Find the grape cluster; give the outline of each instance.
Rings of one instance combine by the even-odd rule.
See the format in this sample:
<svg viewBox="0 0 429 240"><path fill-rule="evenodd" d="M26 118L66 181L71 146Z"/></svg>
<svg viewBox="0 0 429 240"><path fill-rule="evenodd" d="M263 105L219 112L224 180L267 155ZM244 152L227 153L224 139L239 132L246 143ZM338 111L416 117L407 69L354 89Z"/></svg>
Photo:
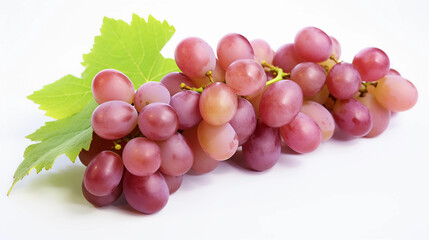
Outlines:
<svg viewBox="0 0 429 240"><path fill-rule="evenodd" d="M260 39L249 41L242 35L234 33L229 34L220 39L216 52L202 39L195 37L186 38L179 43L174 54L176 63L182 72L176 72L165 75L160 82L147 82L136 90L129 78L117 70L107 69L100 72L93 78L92 91L95 100L99 105L92 114L93 139L89 151L82 150L79 157L86 168L82 185L83 194L88 201L96 206L103 206L113 203L123 193L128 204L139 212L149 214L159 211L166 205L169 195L179 189L184 174L190 172L202 174L212 171L223 161L231 158L241 148L244 163L250 170L263 171L274 166L280 157L282 142L297 153L308 153L318 148L320 144L333 136L336 126L345 133L355 137L374 137L382 133L388 126L391 113L407 110L415 105L418 95L415 86L390 67L389 57L379 48L365 48L356 55L351 63L339 62L341 48L337 40L316 27L307 27L298 32L293 43L283 45L277 51L273 51L267 42Z"/></svg>

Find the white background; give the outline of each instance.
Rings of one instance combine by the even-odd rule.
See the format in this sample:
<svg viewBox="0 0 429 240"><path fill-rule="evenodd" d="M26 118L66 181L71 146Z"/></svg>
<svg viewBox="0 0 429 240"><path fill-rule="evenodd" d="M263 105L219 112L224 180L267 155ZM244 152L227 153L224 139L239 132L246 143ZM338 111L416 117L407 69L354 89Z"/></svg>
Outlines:
<svg viewBox="0 0 429 240"><path fill-rule="evenodd" d="M159 0L133 1L45 1L0 1L0 239L237 239L414 239L429 239L429 59L428 1L298 1L190 1L186 0L168 1ZM316 26L338 39L342 47L342 59L350 62L360 49L371 46L382 48L389 56L393 67L414 83L419 91L419 101L412 110L394 115L387 131L375 139L344 139L339 134L310 154L301 155L284 153L275 167L263 173L249 172L229 163L223 163L212 173L202 176L186 176L181 189L170 197L168 204L160 213L148 216L135 213L121 201L110 207L96 209L86 202L80 191L84 167L78 163L73 164L64 156L59 157L51 170L36 175L34 171L17 184L9 197L5 195L12 182L13 173L20 162L25 149L31 142L24 138L49 120L26 96L67 74L79 76L82 71L82 54L89 52L105 16L130 22L133 12L145 18L150 14L175 26L177 32L161 53L172 58L176 44L186 36L197 36L203 38L214 48L221 37L230 32L238 32L250 39L263 38L276 50L281 44L292 42L297 31L306 26Z"/></svg>

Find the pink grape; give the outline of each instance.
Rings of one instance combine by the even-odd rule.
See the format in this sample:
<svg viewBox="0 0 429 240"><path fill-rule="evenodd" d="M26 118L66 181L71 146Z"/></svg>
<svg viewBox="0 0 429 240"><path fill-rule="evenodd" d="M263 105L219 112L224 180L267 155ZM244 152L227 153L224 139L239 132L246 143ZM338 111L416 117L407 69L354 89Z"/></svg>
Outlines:
<svg viewBox="0 0 429 240"><path fill-rule="evenodd" d="M248 138L252 135L255 130L257 122L256 115L253 108L252 104L247 100L243 98L238 98L238 104L236 113L229 123L232 126L238 137L239 142L239 146L246 142Z"/></svg>
<svg viewBox="0 0 429 240"><path fill-rule="evenodd" d="M392 111L398 112L408 110L413 107L416 103L418 98L418 93L416 87L408 80L400 76L388 75L378 81L377 86L374 91L374 95L378 102L384 107Z"/></svg>
<svg viewBox="0 0 429 240"><path fill-rule="evenodd" d="M165 141L158 142L159 147L161 154L161 162L160 171L165 174L172 176L177 176L185 174L189 170L190 170L193 164L194 158L192 150L189 146L185 138L179 133L176 133Z"/></svg>
<svg viewBox="0 0 429 240"><path fill-rule="evenodd" d="M118 101L114 100L103 103L97 107L94 111L92 115L91 122L94 132L101 137L105 139L111 140L115 140L123 137L129 134L135 128L137 124L138 114L136 110L133 106L128 103L122 101Z"/></svg>
<svg viewBox="0 0 429 240"><path fill-rule="evenodd" d="M280 134L285 143L294 151L300 153L308 153L313 151L318 148L318 147L322 141L322 135L321 130L317 124L308 116L304 113L300 112L291 122L284 126L280 127Z"/></svg>
<svg viewBox="0 0 429 240"><path fill-rule="evenodd" d="M126 171L124 176L123 185L123 191L125 198L130 206L136 210L143 213L148 214L152 214L159 211L164 208L168 201L169 195L169 190L168 186L161 173L157 172L153 174L146 176L136 176Z"/></svg>
<svg viewBox="0 0 429 240"><path fill-rule="evenodd" d="M101 207L109 205L115 202L121 195L123 190L121 182L111 193L103 196L97 196L90 193L85 187L84 183L82 181L82 185L81 187L84 198L90 203L97 207Z"/></svg>
<svg viewBox="0 0 429 240"><path fill-rule="evenodd" d="M261 120L257 124L256 129L247 142L244 143L242 147L244 161L249 168L256 171L264 171L274 166L277 162L280 156L281 152L281 142L279 132L277 128L272 128L265 125Z"/></svg>
<svg viewBox="0 0 429 240"><path fill-rule="evenodd" d="M230 33L221 38L217 46L217 55L219 62L220 66L225 70L229 67L230 64L239 59L254 59L254 52L252 47L249 41L243 36L239 34L235 33Z"/></svg>
<svg viewBox="0 0 429 240"><path fill-rule="evenodd" d="M274 56L274 52L266 41L262 39L255 39L251 41L250 42L252 47L254 51L255 58L254 60L258 63L262 63L260 62L264 61L269 64L273 64L272 63Z"/></svg>
<svg viewBox="0 0 429 240"><path fill-rule="evenodd" d="M275 53L273 60L273 65L277 66L283 69L284 72L290 73L293 68L300 63L306 61L303 59L297 54L293 43L289 43L289 44L282 45Z"/></svg>
<svg viewBox="0 0 429 240"><path fill-rule="evenodd" d="M353 99L341 100L337 100L332 110L333 116L338 127L346 133L352 136L361 137L367 135L370 131L373 125L373 120L370 112L368 108L358 101L352 98Z"/></svg>
<svg viewBox="0 0 429 240"><path fill-rule="evenodd" d="M378 80L387 74L390 68L390 61L386 53L380 49L371 47L370 48L366 48L362 50L356 54L353 60L353 65L358 71L362 77L362 81L369 82L377 81Z"/></svg>
<svg viewBox="0 0 429 240"><path fill-rule="evenodd" d="M299 31L296 36L294 42L295 49L298 55L307 61L314 62L320 62L324 61L329 58L332 52L333 46L331 39L326 33L319 29L314 27L306 27Z"/></svg>
<svg viewBox="0 0 429 240"><path fill-rule="evenodd" d="M130 104L133 102L134 94L134 87L130 79L124 74L116 70L112 69L107 69L101 71L95 75L94 79L93 79L91 88L95 101L99 104L109 101L118 100L126 102Z"/></svg>
<svg viewBox="0 0 429 240"><path fill-rule="evenodd" d="M134 98L134 105L138 112L140 112L142 108L150 104L151 103L159 102L169 104L170 102L170 93L168 89L161 83L150 81L152 82L147 82L140 86L136 92Z"/></svg>
<svg viewBox="0 0 429 240"><path fill-rule="evenodd" d="M123 160L125 167L128 171L134 175L141 176L146 176L152 174L158 170L161 165L161 152L159 146L155 142L151 141L144 137L136 137L131 140L126 144L122 154Z"/></svg>
<svg viewBox="0 0 429 240"><path fill-rule="evenodd" d="M290 79L295 82L301 87L302 91L304 97L310 97L315 95L320 92L323 87L325 83L326 75L324 69L316 63L309 62L305 62L299 64L293 68L291 72Z"/></svg>
<svg viewBox="0 0 429 240"><path fill-rule="evenodd" d="M384 132L387 128L389 124L391 115L391 112L380 105L372 94L367 93L364 97L358 97L357 99L364 105L368 108L371 113L371 115L373 118L373 126L370 131L365 137L375 137L379 135Z"/></svg>
<svg viewBox="0 0 429 240"><path fill-rule="evenodd" d="M169 73L162 78L160 82L167 88L170 93L170 97L181 91L183 91L180 86L182 82L183 83L188 86L191 87L196 87L194 83L185 75L183 73L174 72L170 73Z"/></svg>
<svg viewBox="0 0 429 240"><path fill-rule="evenodd" d="M224 124L219 126L213 126L203 120L200 123L197 130L198 138L200 144L202 149L206 152L206 154L215 159L221 161L226 160L232 156L236 151L238 147L238 139L237 135L234 130L228 122Z"/></svg>
<svg viewBox="0 0 429 240"><path fill-rule="evenodd" d="M215 82L224 82L225 80L225 70L221 67L218 58L216 61L216 66L212 74L213 80Z"/></svg>
<svg viewBox="0 0 429 240"><path fill-rule="evenodd" d="M92 195L99 196L104 196L112 193L116 189L120 182L122 178L123 172L123 165L121 157L117 154L111 151L102 151L91 161L85 171L84 176L83 182L86 188Z"/></svg>
<svg viewBox="0 0 429 240"><path fill-rule="evenodd" d="M163 103L152 103L143 108L140 112L138 119L138 124L140 129L144 136L145 136L151 140L158 141L162 141L167 139L173 135L178 129L179 125L179 120L176 111L170 105Z"/></svg>
<svg viewBox="0 0 429 240"><path fill-rule="evenodd" d="M184 130L182 134L186 139L194 155L194 159L193 164L191 168L192 172L196 173L197 174L204 174L213 171L218 166L220 162L218 161L206 154L204 150L202 149L198 139L197 131L197 127L194 127L190 129Z"/></svg>
<svg viewBox="0 0 429 240"><path fill-rule="evenodd" d="M193 80L198 79L204 78L207 72L215 70L216 61L216 57L214 52L212 48L203 40L199 38L195 37L188 37L180 42L177 46L174 53L176 63L180 70L188 77Z"/></svg>
<svg viewBox="0 0 429 240"><path fill-rule="evenodd" d="M335 120L334 120L332 115L325 107L320 104L316 102L310 101L304 101L300 111L308 116L317 124L321 131L322 137L322 141L326 141L330 139L333 135L335 130Z"/></svg>
<svg viewBox="0 0 429 240"><path fill-rule="evenodd" d="M249 59L239 59L231 64L226 71L225 80L226 80L226 84L230 87L239 95L245 96L253 94L264 88L266 83L267 79L265 72L261 65L253 60Z"/></svg>
<svg viewBox="0 0 429 240"><path fill-rule="evenodd" d="M361 85L361 78L359 72L354 68L352 64L342 62L335 65L329 72L326 78L326 83L329 91L331 95L338 99L347 99L351 98L358 92Z"/></svg>
<svg viewBox="0 0 429 240"><path fill-rule="evenodd" d="M271 127L279 127L284 125L290 122L298 113L302 105L303 100L303 96L301 88L295 82L287 80L282 80L274 83L267 88L261 98L259 106L259 110L260 116L263 122L267 125Z"/></svg>
<svg viewBox="0 0 429 240"><path fill-rule="evenodd" d="M168 186L169 192L170 195L177 191L180 187L182 183L183 179L183 175L175 176L170 176L162 173L163 176Z"/></svg>
<svg viewBox="0 0 429 240"><path fill-rule="evenodd" d="M200 112L203 119L208 123L212 125L217 126L222 125L230 121L234 116L237 109L237 97L234 91L227 85L219 82L215 82L204 89L204 90L200 96L199 105Z"/></svg>
<svg viewBox="0 0 429 240"><path fill-rule="evenodd" d="M199 108L199 104L200 94L194 91L186 90L188 91L183 91L176 94L171 98L170 104L175 110L178 116L179 124L179 129L183 129L182 130L190 128L198 124L202 119Z"/></svg>

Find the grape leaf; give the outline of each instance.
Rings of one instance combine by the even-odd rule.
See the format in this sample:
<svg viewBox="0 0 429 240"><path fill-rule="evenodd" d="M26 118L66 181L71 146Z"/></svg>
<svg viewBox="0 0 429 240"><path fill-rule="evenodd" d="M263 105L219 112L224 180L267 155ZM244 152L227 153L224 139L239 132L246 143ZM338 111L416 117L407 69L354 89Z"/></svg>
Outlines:
<svg viewBox="0 0 429 240"><path fill-rule="evenodd" d="M28 97L31 100L40 105L40 109L46 111L46 115L57 119L66 118L82 110L88 102L92 99L91 86L92 80L96 73L104 69L112 68L120 71L127 75L133 83L135 88L137 88L147 81L158 81L166 74L173 71L178 71L177 65L173 59L165 58L160 54L161 50L175 32L174 26L169 25L166 21L160 22L150 15L147 22L142 18L134 14L130 25L121 20L116 20L104 17L100 36L95 37L93 48L90 53L84 55L84 62L81 64L86 68L80 78L70 75L68 75L53 83L45 86Z"/></svg>
<svg viewBox="0 0 429 240"><path fill-rule="evenodd" d="M96 37L91 52L85 55L82 65L86 67L80 78L70 75L64 77L51 84L45 86L28 97L31 100L40 105L39 109L46 110L46 115L59 119L55 121L49 122L27 137L33 141L39 141L27 147L24 153L24 159L18 167L14 175L14 180L8 194L19 180L26 176L35 168L38 174L42 169L49 170L60 155L64 154L74 163L82 148L88 149L92 138L91 115L97 105L93 99L91 91L91 82L96 73L104 69L116 69L126 74L137 88L147 81L160 81L165 74L174 71L179 71L174 60L162 56L160 52L163 47L174 34L175 29L165 21L161 23L150 15L147 22L134 13L131 24L105 17L101 29L101 35Z"/></svg>

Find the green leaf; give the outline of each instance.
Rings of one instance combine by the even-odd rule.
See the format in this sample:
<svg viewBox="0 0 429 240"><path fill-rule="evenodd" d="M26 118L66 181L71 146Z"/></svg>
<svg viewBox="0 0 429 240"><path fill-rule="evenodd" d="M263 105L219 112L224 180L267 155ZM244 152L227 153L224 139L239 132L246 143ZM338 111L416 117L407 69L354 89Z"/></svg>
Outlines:
<svg viewBox="0 0 429 240"><path fill-rule="evenodd" d="M91 52L85 55L82 65L86 67L80 78L70 75L64 77L34 93L27 98L40 105L39 109L46 110L46 115L59 120L48 122L27 138L38 142L27 147L24 154L24 159L15 172L13 184L9 190L8 195L17 182L27 175L35 168L38 174L42 169L49 170L60 155L65 154L74 163L82 148L88 149L92 138L91 115L97 105L93 99L91 89L91 82L96 73L104 69L116 69L126 74L137 88L147 81L160 81L165 74L179 70L173 59L164 58L160 52L163 47L174 34L175 29L165 21L161 22L149 15L148 22L134 14L131 24L105 17L101 30L101 35L96 37Z"/></svg>
<svg viewBox="0 0 429 240"><path fill-rule="evenodd" d="M32 134L27 137L34 141L41 141L41 142L28 146L24 153L24 159L18 167L14 175L14 181L8 193L9 194L15 184L34 169L39 173L44 167L46 170L51 169L56 159L61 155L65 154L74 162L82 148L88 149L92 138L92 130L90 118L97 105L93 99L82 111L68 118L57 120L52 122L48 122L42 127Z"/></svg>
<svg viewBox="0 0 429 240"><path fill-rule="evenodd" d="M160 53L161 50L175 32L174 26L169 25L166 21L160 22L150 15L147 22L142 18L134 14L130 25L121 20L116 20L106 17L104 18L100 36L95 37L93 48L90 53L84 55L84 62L81 64L86 67L80 78L70 75L68 75L53 83L46 86L28 97L28 98L41 106L39 108L46 111L46 115L58 119L66 118L82 110L88 102L92 99L91 86L92 80L97 73L104 69L115 69L120 71L127 75L133 83L135 88L137 88L147 81L160 81L165 74L175 71L179 71L174 60L169 58L164 58Z"/></svg>

